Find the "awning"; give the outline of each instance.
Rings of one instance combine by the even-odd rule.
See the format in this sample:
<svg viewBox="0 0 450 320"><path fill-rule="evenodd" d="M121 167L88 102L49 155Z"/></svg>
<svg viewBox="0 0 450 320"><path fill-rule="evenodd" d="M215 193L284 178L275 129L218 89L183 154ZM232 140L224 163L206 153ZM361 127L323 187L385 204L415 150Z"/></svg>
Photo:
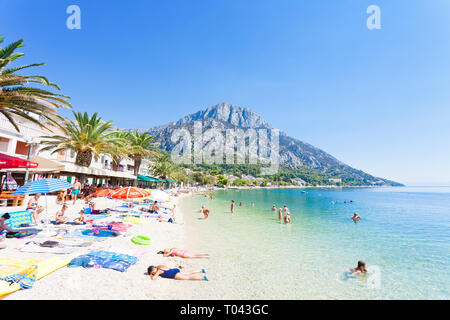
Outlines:
<svg viewBox="0 0 450 320"><path fill-rule="evenodd" d="M34 168L38 167L39 164L34 162L28 161L21 158L15 157L0 153L0 169L7 169L28 168Z"/></svg>
<svg viewBox="0 0 450 320"><path fill-rule="evenodd" d="M157 182L161 181L160 179L148 176L144 176L138 175L138 180L150 182Z"/></svg>

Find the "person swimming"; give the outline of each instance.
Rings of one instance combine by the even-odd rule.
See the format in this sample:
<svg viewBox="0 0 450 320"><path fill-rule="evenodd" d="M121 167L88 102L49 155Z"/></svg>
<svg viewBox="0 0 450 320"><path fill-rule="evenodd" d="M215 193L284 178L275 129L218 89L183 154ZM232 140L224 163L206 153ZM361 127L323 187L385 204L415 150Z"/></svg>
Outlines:
<svg viewBox="0 0 450 320"><path fill-rule="evenodd" d="M195 274L206 273L206 270L204 269L198 271L184 272L182 273L179 268L173 268L171 269L163 265L156 266L149 266L147 270L148 275L150 276L152 280L156 280L159 276L163 278L179 280L204 280L208 281L207 275L193 275Z"/></svg>
<svg viewBox="0 0 450 320"><path fill-rule="evenodd" d="M349 269L353 273L349 276L362 275L370 273L367 269L366 267L366 263L364 261L360 260L360 262L359 260L356 268Z"/></svg>
<svg viewBox="0 0 450 320"><path fill-rule="evenodd" d="M355 212L351 218L351 221L352 219L355 223L360 222L361 217Z"/></svg>

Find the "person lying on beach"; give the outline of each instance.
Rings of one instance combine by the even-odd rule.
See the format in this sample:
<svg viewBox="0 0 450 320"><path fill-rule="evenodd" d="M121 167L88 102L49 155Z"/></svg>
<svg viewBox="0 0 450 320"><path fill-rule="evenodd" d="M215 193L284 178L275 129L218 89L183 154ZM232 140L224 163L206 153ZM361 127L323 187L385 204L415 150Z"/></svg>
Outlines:
<svg viewBox="0 0 450 320"><path fill-rule="evenodd" d="M62 209L56 213L56 217L55 219L57 224L63 224L68 222L69 220L69 219L66 215L65 217L65 213L68 207L66 206L68 205L63 205Z"/></svg>
<svg viewBox="0 0 450 320"><path fill-rule="evenodd" d="M73 221L75 225L82 225L86 223L87 221L87 216L86 218L84 210L81 210L80 213L80 217L77 218Z"/></svg>
<svg viewBox="0 0 450 320"><path fill-rule="evenodd" d="M149 212L157 212L159 209L158 201L155 201L153 205L151 207Z"/></svg>
<svg viewBox="0 0 450 320"><path fill-rule="evenodd" d="M290 223L291 219L290 217L290 213L288 211L284 217L284 222L286 223Z"/></svg>
<svg viewBox="0 0 450 320"><path fill-rule="evenodd" d="M205 268L199 271L183 272L183 274L179 268L173 268L171 269L163 265L156 266L148 266L147 272L150 276L152 280L156 280L159 276L163 278L179 280L208 280L207 275L196 275L194 274L206 273Z"/></svg>
<svg viewBox="0 0 450 320"><path fill-rule="evenodd" d="M208 219L210 212L210 210L208 209L204 209L203 212L204 218L205 220Z"/></svg>
<svg viewBox="0 0 450 320"><path fill-rule="evenodd" d="M357 267L355 268L350 269L350 271L353 273L349 276L363 275L366 274L370 274L370 272L366 267L366 263L363 261L358 261Z"/></svg>
<svg viewBox="0 0 450 320"><path fill-rule="evenodd" d="M352 220L356 223L360 221L361 217L355 212L351 218L351 220Z"/></svg>
<svg viewBox="0 0 450 320"><path fill-rule="evenodd" d="M190 254L188 250L184 250L176 248L167 249L169 248L167 248L162 251L159 251L158 254L163 254L164 257L168 257L170 256L174 257L189 258L209 258L209 254Z"/></svg>

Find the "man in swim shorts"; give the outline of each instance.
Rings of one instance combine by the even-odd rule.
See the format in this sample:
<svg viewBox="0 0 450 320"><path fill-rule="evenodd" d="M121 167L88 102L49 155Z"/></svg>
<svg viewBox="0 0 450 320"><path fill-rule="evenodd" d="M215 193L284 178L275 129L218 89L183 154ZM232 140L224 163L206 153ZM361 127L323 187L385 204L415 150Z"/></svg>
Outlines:
<svg viewBox="0 0 450 320"><path fill-rule="evenodd" d="M71 193L73 202L73 204L77 204L76 203L77 198L80 193L81 188L81 184L78 179L75 179L74 187L73 188Z"/></svg>

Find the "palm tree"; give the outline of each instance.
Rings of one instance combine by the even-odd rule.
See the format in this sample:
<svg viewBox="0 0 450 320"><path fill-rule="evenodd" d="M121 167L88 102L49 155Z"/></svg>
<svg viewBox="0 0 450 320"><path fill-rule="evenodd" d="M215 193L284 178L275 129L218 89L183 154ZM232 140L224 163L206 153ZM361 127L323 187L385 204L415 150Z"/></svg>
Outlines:
<svg viewBox="0 0 450 320"><path fill-rule="evenodd" d="M111 145L118 142L117 138L113 137L114 133L111 129L113 128L112 121L104 122L95 112L91 118L87 113L73 112L76 121L68 120L64 126L60 126L64 134L63 136L45 136L41 138L48 139L41 142L45 147L40 151L53 150L53 153L69 150L76 151L76 157L75 164L89 168L93 158L98 159L101 153L108 153L111 149Z"/></svg>
<svg viewBox="0 0 450 320"><path fill-rule="evenodd" d="M129 158L128 154L130 149L130 143L128 137L130 133L122 131L116 131L110 136L114 139L115 143L109 145L107 149L106 148L106 153L112 157L112 170L117 172L120 162L124 159Z"/></svg>
<svg viewBox="0 0 450 320"><path fill-rule="evenodd" d="M25 55L14 51L23 46L23 39L12 43L4 48L0 47L0 113L4 115L16 130L20 132L19 128L14 117L16 116L25 119L42 127L45 127L45 122L49 121L52 124L56 124L63 119L56 114L57 109L63 107L71 107L70 103L66 100L71 98L70 97L58 94L43 89L27 86L31 83L47 86L59 90L61 89L55 84L48 81L48 79L42 76L29 76L17 75L16 72L25 69L44 65L43 63L26 65L12 68L7 68L10 63ZM4 42L4 38L0 37L0 44Z"/></svg>
<svg viewBox="0 0 450 320"><path fill-rule="evenodd" d="M134 162L134 174L136 177L139 173L139 170L143 159L148 158L156 154L154 145L153 136L149 135L148 132L142 133L137 132L139 131L133 131L128 133L127 138L129 145L129 151L128 153L130 157ZM133 184L137 185L137 180L135 180Z"/></svg>
<svg viewBox="0 0 450 320"><path fill-rule="evenodd" d="M165 179L167 179L172 173L174 169L169 157L167 154L160 154L156 159L155 165L153 167L153 174L160 178Z"/></svg>

